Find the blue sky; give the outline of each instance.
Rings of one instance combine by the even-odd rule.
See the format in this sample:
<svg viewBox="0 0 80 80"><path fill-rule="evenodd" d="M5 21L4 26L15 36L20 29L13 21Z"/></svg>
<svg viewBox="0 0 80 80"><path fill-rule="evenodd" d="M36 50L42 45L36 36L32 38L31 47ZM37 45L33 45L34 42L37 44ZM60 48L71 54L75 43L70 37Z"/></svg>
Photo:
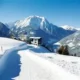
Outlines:
<svg viewBox="0 0 80 80"><path fill-rule="evenodd" d="M11 22L13 22L20 19L23 19L29 16L33 15L44 16L46 18L47 18L48 21L59 26L66 25L68 25L76 27L80 27L80 0L0 0L0 22L6 23Z"/></svg>

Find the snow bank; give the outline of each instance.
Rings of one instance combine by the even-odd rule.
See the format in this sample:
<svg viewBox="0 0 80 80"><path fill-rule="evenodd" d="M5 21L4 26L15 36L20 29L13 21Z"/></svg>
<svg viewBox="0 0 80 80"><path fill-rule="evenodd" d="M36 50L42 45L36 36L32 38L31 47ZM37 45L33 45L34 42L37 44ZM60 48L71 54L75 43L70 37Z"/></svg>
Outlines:
<svg viewBox="0 0 80 80"><path fill-rule="evenodd" d="M0 55L3 55L5 51L12 48L20 45L24 43L24 42L19 41L8 38L6 38L0 37Z"/></svg>

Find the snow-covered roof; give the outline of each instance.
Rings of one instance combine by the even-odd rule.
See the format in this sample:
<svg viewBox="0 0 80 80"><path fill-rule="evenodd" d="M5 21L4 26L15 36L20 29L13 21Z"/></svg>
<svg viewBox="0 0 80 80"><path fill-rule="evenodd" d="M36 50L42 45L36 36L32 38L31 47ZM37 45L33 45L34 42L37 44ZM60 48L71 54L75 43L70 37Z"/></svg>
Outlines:
<svg viewBox="0 0 80 80"><path fill-rule="evenodd" d="M41 39L41 37L29 37L32 39Z"/></svg>
<svg viewBox="0 0 80 80"><path fill-rule="evenodd" d="M54 43L54 45L61 45L61 43L57 42L58 43Z"/></svg>

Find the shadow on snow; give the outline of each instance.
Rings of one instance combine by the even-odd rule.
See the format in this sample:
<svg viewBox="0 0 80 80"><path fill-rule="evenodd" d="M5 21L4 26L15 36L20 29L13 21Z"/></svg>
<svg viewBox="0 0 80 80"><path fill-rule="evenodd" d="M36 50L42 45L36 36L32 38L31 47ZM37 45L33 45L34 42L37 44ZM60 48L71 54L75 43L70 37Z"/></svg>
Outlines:
<svg viewBox="0 0 80 80"><path fill-rule="evenodd" d="M19 46L20 47L16 47L12 49L5 51L5 54L1 57L0 62L0 80L15 80L13 78L17 77L19 75L20 71L21 64L20 59L20 55L18 53L19 50L22 50L27 49L27 46L24 45L23 47Z"/></svg>
<svg viewBox="0 0 80 80"><path fill-rule="evenodd" d="M13 78L17 77L18 76L19 76L21 64L20 59L20 54L19 56L18 51L23 50L29 49L35 52L41 53L44 52L42 53L48 52L45 48L45 52L44 49L39 50L41 49L39 48L34 48L33 46L22 44L23 45L19 45L19 46L6 51L5 50L5 54L1 57L0 62L0 80L15 80Z"/></svg>

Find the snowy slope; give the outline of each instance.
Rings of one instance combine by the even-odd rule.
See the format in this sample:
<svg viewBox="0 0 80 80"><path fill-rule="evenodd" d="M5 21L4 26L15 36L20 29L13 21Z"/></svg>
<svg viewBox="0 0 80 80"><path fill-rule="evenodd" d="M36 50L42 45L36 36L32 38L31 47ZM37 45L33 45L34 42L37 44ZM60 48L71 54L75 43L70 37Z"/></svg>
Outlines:
<svg viewBox="0 0 80 80"><path fill-rule="evenodd" d="M50 62L49 61L37 56L37 55L34 54L34 52L32 52L29 50L25 51L20 51L19 53L21 57L21 61L23 65L21 67L21 71L19 76L13 79L18 80L22 80L26 79L31 80L75 80L79 79L77 76L73 75L68 72L66 72L61 68L54 64ZM22 54L23 53L25 54Z"/></svg>
<svg viewBox="0 0 80 80"><path fill-rule="evenodd" d="M77 31L77 32L67 37L62 39L59 43L61 43L63 45L68 45L69 46L69 50L70 54L74 55L75 54L78 56L80 56L80 31Z"/></svg>
<svg viewBox="0 0 80 80"><path fill-rule="evenodd" d="M80 77L80 58L78 57L68 56L56 54L55 53L53 54L48 53L44 54L43 53L41 54L36 54L39 55L41 57L42 57L56 64L61 67L67 71L69 71L71 73L76 75Z"/></svg>
<svg viewBox="0 0 80 80"><path fill-rule="evenodd" d="M60 27L62 27L62 28L66 30L70 30L75 31L77 29L71 26L65 25Z"/></svg>
<svg viewBox="0 0 80 80"><path fill-rule="evenodd" d="M80 30L80 28L76 28L72 26L66 25L62 26L61 27L66 30L76 31Z"/></svg>
<svg viewBox="0 0 80 80"><path fill-rule="evenodd" d="M24 43L16 40L15 40L7 38L1 37L0 38L0 55L4 54L5 51L12 48L20 45L21 44L22 44ZM1 49L1 47L2 47L2 48Z"/></svg>
<svg viewBox="0 0 80 80"><path fill-rule="evenodd" d="M0 44L5 46L4 47L9 45L11 46L10 48L8 48L4 54L0 59L0 80L26 80L24 79L29 80L79 80L79 77L75 75L70 73L71 72L68 72L61 68L57 65L54 63L50 62L50 61L38 56L37 54L40 53L40 54L43 53L51 53L44 48L40 46L40 47L32 45L29 45L25 43L16 41L11 39L7 39L7 38L3 40L1 37L0 39L2 39L1 41L2 43ZM14 43L16 45L13 45ZM12 45L14 47L12 48ZM57 57L57 56L58 55L54 56ZM6 43L5 41L6 39ZM9 44L6 44L7 43Z"/></svg>
<svg viewBox="0 0 80 80"><path fill-rule="evenodd" d="M22 34L28 34L30 36L39 36L43 38L43 42L47 42L48 44L48 42L52 42L53 43L58 41L64 37L69 35L75 32L76 31L66 30L64 29L55 25L54 25L48 21L48 20L43 17L35 16L30 16L22 20L19 20L15 22L12 24L12 23L7 25L12 28L10 29L17 34L16 35L16 36L20 36ZM32 35L31 32L35 33ZM47 41L46 40L47 38Z"/></svg>

